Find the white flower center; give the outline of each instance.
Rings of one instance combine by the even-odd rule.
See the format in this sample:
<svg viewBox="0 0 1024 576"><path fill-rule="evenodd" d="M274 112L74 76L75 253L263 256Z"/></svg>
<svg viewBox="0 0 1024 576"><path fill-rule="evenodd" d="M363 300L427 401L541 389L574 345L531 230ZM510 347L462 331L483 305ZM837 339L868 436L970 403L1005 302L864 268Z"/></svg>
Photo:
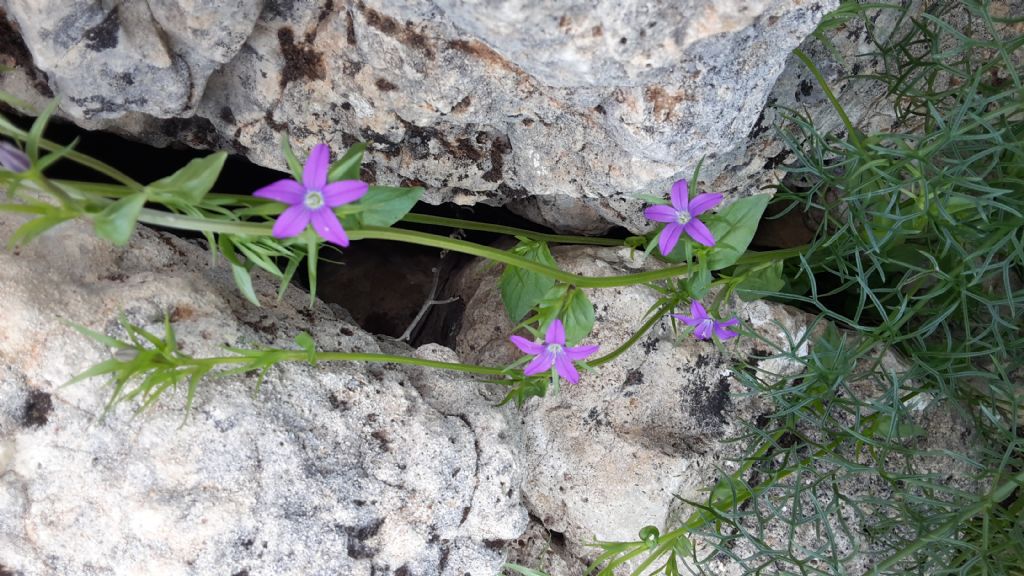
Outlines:
<svg viewBox="0 0 1024 576"><path fill-rule="evenodd" d="M554 354L560 354L563 350L563 346L558 344L550 344L547 348L549 352L551 352Z"/></svg>
<svg viewBox="0 0 1024 576"><path fill-rule="evenodd" d="M682 211L677 211L676 216L677 222L681 225L685 225L691 220L691 216L688 211L684 211L680 210Z"/></svg>
<svg viewBox="0 0 1024 576"><path fill-rule="evenodd" d="M315 210L321 208L325 203L323 195L320 191L314 190L307 191L303 201L304 205L311 210Z"/></svg>

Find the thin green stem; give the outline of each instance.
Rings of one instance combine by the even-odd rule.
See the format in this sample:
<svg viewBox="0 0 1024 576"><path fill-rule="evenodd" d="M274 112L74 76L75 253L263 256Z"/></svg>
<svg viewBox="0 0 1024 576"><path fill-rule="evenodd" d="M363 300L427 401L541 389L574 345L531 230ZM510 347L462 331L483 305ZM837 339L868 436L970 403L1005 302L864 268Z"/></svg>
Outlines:
<svg viewBox="0 0 1024 576"><path fill-rule="evenodd" d="M608 238L550 234L537 232L520 228L453 218L412 213L408 213L401 221L410 223L441 226L445 227L488 232L512 236L520 236L553 243L587 245L610 246L621 246L625 244L623 240Z"/></svg>
<svg viewBox="0 0 1024 576"><path fill-rule="evenodd" d="M330 362L334 361L357 362L388 363L412 365L492 376L502 376L507 375L503 368L490 367L459 363L447 362L411 357L374 353L332 352L321 352L316 354L316 361L321 362ZM250 362L254 359L249 356L223 356L209 358L195 359L195 362L212 366L223 364L242 364ZM279 361L308 361L309 357L307 351L283 350L270 349L265 352L274 354Z"/></svg>
<svg viewBox="0 0 1024 576"><path fill-rule="evenodd" d="M656 311L651 316L628 340L611 352L588 363L591 366L598 366L612 361L625 352L635 344L641 338L659 321L675 307L679 300L675 298L663 305Z"/></svg>
<svg viewBox="0 0 1024 576"><path fill-rule="evenodd" d="M73 150L66 152L66 158L106 176L126 186L133 191L140 191L144 188L142 184L115 168L103 162ZM66 147L41 137L38 145L44 149L51 151L61 150ZM23 141L28 138L28 132L12 127L6 131L7 135Z"/></svg>
<svg viewBox="0 0 1024 576"><path fill-rule="evenodd" d="M815 78L844 124L851 140L858 149L864 149L859 134L837 99L832 92L825 79L813 62L803 51L798 48L793 51L794 55L804 63Z"/></svg>

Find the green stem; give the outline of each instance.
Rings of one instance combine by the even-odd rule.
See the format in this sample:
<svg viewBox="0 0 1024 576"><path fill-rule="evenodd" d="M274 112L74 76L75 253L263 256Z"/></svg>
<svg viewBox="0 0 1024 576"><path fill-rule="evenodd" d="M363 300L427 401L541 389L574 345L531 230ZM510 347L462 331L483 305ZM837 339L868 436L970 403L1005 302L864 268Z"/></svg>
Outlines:
<svg viewBox="0 0 1024 576"><path fill-rule="evenodd" d="M864 149L858 133L836 97L834 95L823 76L810 58L801 49L794 49L793 54L799 58L814 76L828 99L840 117L846 128L850 139L858 149Z"/></svg>
<svg viewBox="0 0 1024 576"><path fill-rule="evenodd" d="M528 270L583 288L603 288L628 286L676 277L687 273L689 266L679 265L638 273L604 277L595 277L573 274L530 260L509 252L457 239L417 231L377 227L368 227L347 232L352 241L366 239L390 240L454 251L484 258ZM203 219L149 209L143 209L138 220L144 223L185 230L246 235L271 235L271 223L229 222ZM792 257L801 254L803 247L759 253L747 253L738 260L739 265Z"/></svg>
<svg viewBox="0 0 1024 576"><path fill-rule="evenodd" d="M354 361L363 362L405 364L491 376L502 376L507 375L503 368L479 366L468 364L438 361L418 358L375 353L331 352L323 352L315 354L317 362L343 361L350 362ZM254 359L249 356L225 356L199 359L195 362L209 365L228 364L241 364L250 362ZM278 361L308 361L308 352L304 351L270 349L263 352L275 354Z"/></svg>
<svg viewBox="0 0 1024 576"><path fill-rule="evenodd" d="M872 574L878 574L892 567L909 556L915 553L925 546L934 542L947 539L949 534L965 521L1002 501L1024 484L1024 472L1018 474L991 492L982 500L926 534L919 535L908 545L872 569Z"/></svg>
<svg viewBox="0 0 1024 576"><path fill-rule="evenodd" d="M145 186L110 165L84 154L71 150L66 153L66 158L106 176L126 186L133 191L141 191ZM40 147L49 151L61 150L66 147L41 137L38 143ZM24 141L29 137L28 132L15 128L6 131L8 136Z"/></svg>
<svg viewBox="0 0 1024 576"><path fill-rule="evenodd" d="M616 239L595 237L550 234L537 232L519 228L495 224L483 223L460 219L412 213L408 213L401 221L410 223L441 226L445 227L480 231L512 236L521 236L533 239L562 244L592 245L605 246L623 246L625 241Z"/></svg>
<svg viewBox="0 0 1024 576"><path fill-rule="evenodd" d="M598 366L612 361L629 349L641 338L659 321L675 307L680 298L673 298L671 301L661 306L628 340L611 352L588 363L591 366Z"/></svg>

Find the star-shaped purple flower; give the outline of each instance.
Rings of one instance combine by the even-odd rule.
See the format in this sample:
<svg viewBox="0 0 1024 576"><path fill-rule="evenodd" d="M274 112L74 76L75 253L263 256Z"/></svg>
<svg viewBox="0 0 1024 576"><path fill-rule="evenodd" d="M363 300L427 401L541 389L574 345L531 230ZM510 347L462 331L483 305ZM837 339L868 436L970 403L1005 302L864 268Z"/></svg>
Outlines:
<svg viewBox="0 0 1024 576"><path fill-rule="evenodd" d="M673 183L670 195L671 205L656 205L647 208L644 213L649 220L667 223L659 237L659 247L662 254L667 256L675 247L683 231L699 243L706 246L715 246L715 240L710 231L697 217L720 203L724 197L720 194L700 194L691 200L689 198L687 181L683 179Z"/></svg>
<svg viewBox="0 0 1024 576"><path fill-rule="evenodd" d="M694 300L691 304L691 317L680 314L672 314L672 316L690 326L694 327L694 337L700 340L710 340L713 334L723 341L738 336L736 332L727 329L727 327L735 325L739 323L738 319L734 317L725 321L718 321L710 317L703 305L698 301Z"/></svg>
<svg viewBox="0 0 1024 576"><path fill-rule="evenodd" d="M531 376L547 371L554 365L557 374L575 385L579 379L579 374L572 362L582 360L598 350L599 346L595 345L574 347L565 347L565 332L563 324L559 319L555 319L548 328L543 343L533 342L522 337L514 335L509 338L524 354L537 356L524 369L524 375Z"/></svg>
<svg viewBox="0 0 1024 576"><path fill-rule="evenodd" d="M291 179L279 180L254 192L254 196L291 205L278 216L271 234L276 238L288 238L300 235L311 222L317 234L326 240L344 247L349 246L349 239L332 208L356 201L368 192L368 183L358 180L345 180L327 183L330 155L329 146L318 143L312 150L305 164L301 183Z"/></svg>
<svg viewBox="0 0 1024 576"><path fill-rule="evenodd" d="M18 148L8 142L0 142L0 167L15 173L19 173L28 170L31 164L27 155Z"/></svg>

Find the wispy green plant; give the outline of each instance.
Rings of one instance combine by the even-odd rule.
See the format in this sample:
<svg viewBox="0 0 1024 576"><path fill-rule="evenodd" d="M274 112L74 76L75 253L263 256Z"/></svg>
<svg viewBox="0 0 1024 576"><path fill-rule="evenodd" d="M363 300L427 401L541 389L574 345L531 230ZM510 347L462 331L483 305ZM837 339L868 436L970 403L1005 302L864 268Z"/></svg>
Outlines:
<svg viewBox="0 0 1024 576"><path fill-rule="evenodd" d="M846 127L841 135L822 133L807 115L790 109L780 134L796 158L776 202L819 215L821 223L814 240L799 259L787 261L778 280L774 274L747 287L747 292L795 304L818 314L819 326L781 347L752 333L769 355L736 371L749 393L769 401L774 410L736 439L743 453L703 501L685 503L690 515L661 531L648 526L634 542L603 543L592 573L715 573L716 562L725 562L744 574L1024 574L1024 460L1021 404L1024 399L1024 334L1024 92L1020 78L1023 15L994 16L986 3L936 3L917 15L899 7L850 3L823 23L822 34L857 19L870 29L876 11L900 9L896 34L875 45L884 70L870 77L887 85L902 129L872 134L859 132L808 56L796 53L814 74ZM960 447L931 444L912 406L926 407L926 414L950 413L970 438ZM791 369L774 375L758 367L783 360ZM809 343L808 356L796 352Z"/></svg>

